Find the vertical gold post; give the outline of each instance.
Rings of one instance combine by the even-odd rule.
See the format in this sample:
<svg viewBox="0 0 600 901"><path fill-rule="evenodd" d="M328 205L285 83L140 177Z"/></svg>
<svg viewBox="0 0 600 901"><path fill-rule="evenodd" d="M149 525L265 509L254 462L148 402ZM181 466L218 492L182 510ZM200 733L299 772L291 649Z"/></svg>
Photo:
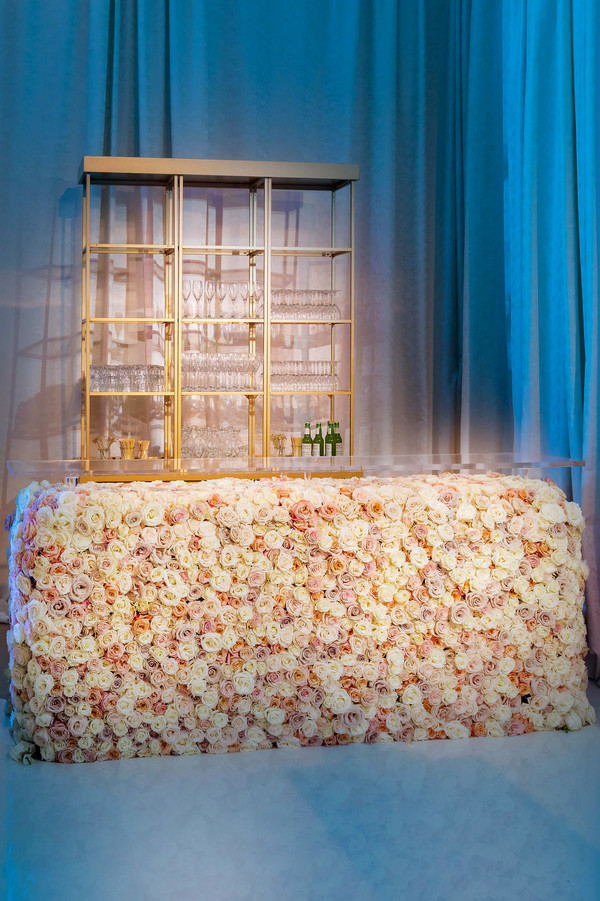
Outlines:
<svg viewBox="0 0 600 901"><path fill-rule="evenodd" d="M173 327L173 345L174 349L171 388L174 394L173 401L174 410L173 423L173 437L172 456L178 460L181 455L181 357L182 340L181 299L182 233L182 221L181 216L182 201L181 192L182 178L174 175L173 184L173 194L171 227L172 231L171 238L174 247L173 258L171 314L174 320Z"/></svg>
<svg viewBox="0 0 600 901"><path fill-rule="evenodd" d="M184 184L183 177L179 176L179 184L177 218L177 244L179 254L177 272L176 299L175 309L180 325L178 331L179 337L178 358L177 363L178 367L177 384L177 400L178 404L177 423L177 446L176 457L181 458L182 403L182 374L183 330L182 317L183 319L182 296L183 261L183 245L184 241L183 230L183 206Z"/></svg>
<svg viewBox="0 0 600 901"><path fill-rule="evenodd" d="M255 453L256 429L255 411L256 407L256 400L255 396L248 396L248 457L254 457ZM249 243L251 248L255 248L256 240L256 214L257 188L254 184L249 190ZM256 257L251 253L249 257L249 318L255 318L255 300L254 296L256 279ZM256 354L256 327L254 323L250 323L248 329L248 354ZM254 389L254 374L251 373L250 385Z"/></svg>
<svg viewBox="0 0 600 901"><path fill-rule="evenodd" d="M88 249L86 243L87 228L86 223L87 210L86 193L87 184L83 184L82 222L82 260L81 283L81 358L80 362L81 376L81 387L80 410L81 421L80 428L80 456L84 460L85 452L86 406L85 401L86 393L88 389L85 370L86 348L86 337L87 313L85 284Z"/></svg>
<svg viewBox="0 0 600 901"><path fill-rule="evenodd" d="M272 178L265 178L264 182L265 200L264 218L265 238L265 259L264 309L263 364L264 368L263 381L263 457L269 456L269 443L271 412L270 405L270 379L271 357L271 241L272 211Z"/></svg>
<svg viewBox="0 0 600 901"><path fill-rule="evenodd" d="M90 220L91 190L91 178L88 172L85 183L84 205L85 235L84 239L86 250L85 283L84 295L85 299L85 361L84 365L85 397L85 436L82 456L86 459L90 456L90 394L89 387L90 365L90 271L91 264L90 253Z"/></svg>
<svg viewBox="0 0 600 901"><path fill-rule="evenodd" d="M350 185L351 193L351 208L350 212L351 216L350 253L350 304L351 308L350 313L351 322L350 373L350 455L352 456L354 452L354 413L355 369L355 252L354 248L355 232L355 184L353 180Z"/></svg>
<svg viewBox="0 0 600 901"><path fill-rule="evenodd" d="M335 248L336 230L336 190L334 187L331 192L331 241L330 246ZM335 328L333 320L330 326L330 352L331 362L330 375L333 377L335 356ZM330 283L330 287L332 292L334 291L336 282L335 275L336 258L333 254L331 258ZM333 423L335 419L335 397L332 393L330 396L330 419ZM332 294L332 302L335 296Z"/></svg>
<svg viewBox="0 0 600 901"><path fill-rule="evenodd" d="M174 260L166 250L163 256L164 268L164 295L165 319L172 317L172 288ZM164 385L165 391L170 391L172 384L172 374L171 369L173 361L172 357L173 327L166 321L164 327L164 360L163 360L165 375ZM171 435L173 412L173 405L168 395L163 395L163 454L165 461L169 459L171 452ZM172 226L172 221L174 200L172 188L166 187L165 192L165 212L163 241L167 245L173 241Z"/></svg>

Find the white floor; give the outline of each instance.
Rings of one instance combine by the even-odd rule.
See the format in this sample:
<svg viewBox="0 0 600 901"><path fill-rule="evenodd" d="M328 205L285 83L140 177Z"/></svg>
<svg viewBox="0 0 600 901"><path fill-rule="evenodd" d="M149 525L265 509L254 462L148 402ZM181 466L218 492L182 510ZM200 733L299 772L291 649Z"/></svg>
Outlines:
<svg viewBox="0 0 600 901"><path fill-rule="evenodd" d="M350 899L456 901L598 901L600 897L600 726L591 726L578 733L543 733L511 738L329 748L130 761L71 766L37 763L30 767L14 764L7 756L10 740L5 724L0 730L4 804L2 845L7 851L0 897L9 901L144 901L300 901ZM600 689L592 684L588 694L600 714Z"/></svg>

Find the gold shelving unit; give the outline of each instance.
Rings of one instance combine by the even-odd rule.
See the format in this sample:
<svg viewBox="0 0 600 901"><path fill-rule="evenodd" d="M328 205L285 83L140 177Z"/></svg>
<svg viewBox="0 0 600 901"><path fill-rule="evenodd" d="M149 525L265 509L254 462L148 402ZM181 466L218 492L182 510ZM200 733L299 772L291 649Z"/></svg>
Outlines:
<svg viewBox="0 0 600 901"><path fill-rule="evenodd" d="M96 408L103 398L112 398L124 408L129 399L155 398L162 415L162 457L170 466L182 456L182 429L187 423L186 403L195 398L210 404L219 398L246 399L248 456L270 456L270 434L279 417L273 401L301 404L303 398L326 399L327 419L337 419L337 401L345 400L345 453L354 453L354 185L358 177L358 166L267 162L101 157L83 157L79 178L83 187L81 409L81 458L92 459L92 437L102 432L115 431L108 407ZM249 354L262 356L262 385L232 390L194 390L183 387L183 353L192 340L209 342L209 329L216 334L238 329ZM124 254L142 260L159 258L162 286L161 315L136 315L140 311L125 308L123 316L99 315L112 312L109 285L104 285L104 309L98 311L98 287L103 257ZM119 342L123 353L148 353L148 332L160 341L164 374L164 391L90 391L91 367L109 364L109 336L128 327L135 331L133 340ZM191 266L203 267L205 283L225 272L226 260L238 257L247 259L248 307L245 317L184 316L183 283ZM287 358L297 337L304 352L311 353L310 338L315 326L327 337L329 359L343 365L346 378L338 390L274 391L271 386L272 362L276 356ZM336 318L308 319L273 314L274 281L297 286L302 264L311 279L311 261L320 266L320 288L326 279L329 292L343 292L343 313ZM229 197L235 196L247 211L246 241L233 241L222 221ZM205 241L199 241L189 225L186 210L196 195L219 197L222 205L206 206ZM326 211L327 232L311 233L303 219L303 203L311 201L309 213ZM124 190L130 206L120 210L111 193ZM301 435L304 419L301 412L294 431ZM338 286L339 265L343 265L343 291ZM257 403L260 407L260 439L257 435ZM124 279L127 308L128 270L126 263ZM91 283L95 273L97 290L92 298ZM343 216L338 204L344 194ZM294 330L282 336L280 329Z"/></svg>

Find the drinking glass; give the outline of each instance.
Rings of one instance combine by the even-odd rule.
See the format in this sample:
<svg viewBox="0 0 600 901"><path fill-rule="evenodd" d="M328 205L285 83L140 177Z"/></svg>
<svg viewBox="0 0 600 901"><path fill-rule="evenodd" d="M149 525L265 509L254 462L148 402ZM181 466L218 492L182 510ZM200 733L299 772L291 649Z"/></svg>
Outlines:
<svg viewBox="0 0 600 901"><path fill-rule="evenodd" d="M195 301L191 295L192 284L190 280L183 280L182 283L183 311L184 318L194 318L196 306Z"/></svg>
<svg viewBox="0 0 600 901"><path fill-rule="evenodd" d="M195 317L202 318L202 308L201 301L203 294L204 288L203 283L200 279L199 281L194 281L193 284L192 291L196 302L195 307Z"/></svg>
<svg viewBox="0 0 600 901"><path fill-rule="evenodd" d="M241 318L249 318L249 310L248 306L249 296L249 286L247 282L240 284L241 313Z"/></svg>
<svg viewBox="0 0 600 901"><path fill-rule="evenodd" d="M223 319L230 318L230 314L229 305L227 304L228 288L227 283L223 281L219 281L216 286L217 296L219 303L219 313L217 318L221 318Z"/></svg>
<svg viewBox="0 0 600 901"><path fill-rule="evenodd" d="M211 304L214 297L215 291L215 286L213 281L205 281L206 312L206 317L210 319L213 315L211 311Z"/></svg>
<svg viewBox="0 0 600 901"><path fill-rule="evenodd" d="M229 286L229 290L231 301L231 318L243 318L238 315L237 305L237 301L239 292L239 286L237 282L232 282Z"/></svg>
<svg viewBox="0 0 600 901"><path fill-rule="evenodd" d="M256 313L255 311L256 318L261 318L263 314L262 304L264 289L261 284L257 283L255 287L254 293L256 304Z"/></svg>

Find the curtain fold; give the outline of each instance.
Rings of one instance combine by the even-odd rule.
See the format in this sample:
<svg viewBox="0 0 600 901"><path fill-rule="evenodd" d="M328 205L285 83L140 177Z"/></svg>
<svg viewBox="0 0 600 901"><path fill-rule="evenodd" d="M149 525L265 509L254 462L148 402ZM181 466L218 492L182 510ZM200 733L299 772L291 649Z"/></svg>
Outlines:
<svg viewBox="0 0 600 901"><path fill-rule="evenodd" d="M582 0L558 0L550 4L510 0L502 5L505 175L504 184L505 286L509 333L508 340L517 453L554 454L587 460L585 471L562 472L557 479L582 504L587 524L584 539L585 556L591 570L586 592L590 672L600 677L600 623L597 514L600 498L596 478L598 447L598 343L597 224L598 98L595 80L596 60L600 48L597 5Z"/></svg>
<svg viewBox="0 0 600 901"><path fill-rule="evenodd" d="M561 483L582 503L586 517L585 554L590 565L587 610L593 672L600 676L599 487L596 475L599 440L598 202L600 25L596 0L506 0L502 4L471 0L280 0L275 14L272 0L96 0L86 5L74 0L0 0L0 114L5 125L0 138L2 193L0 280L2 393L0 397L0 433L5 458L65 458L77 453L81 203L76 174L83 154L359 162L362 171L357 191L357 448L362 453L510 450L586 457L584 475L561 476ZM8 513L19 486L3 476L3 508Z"/></svg>

